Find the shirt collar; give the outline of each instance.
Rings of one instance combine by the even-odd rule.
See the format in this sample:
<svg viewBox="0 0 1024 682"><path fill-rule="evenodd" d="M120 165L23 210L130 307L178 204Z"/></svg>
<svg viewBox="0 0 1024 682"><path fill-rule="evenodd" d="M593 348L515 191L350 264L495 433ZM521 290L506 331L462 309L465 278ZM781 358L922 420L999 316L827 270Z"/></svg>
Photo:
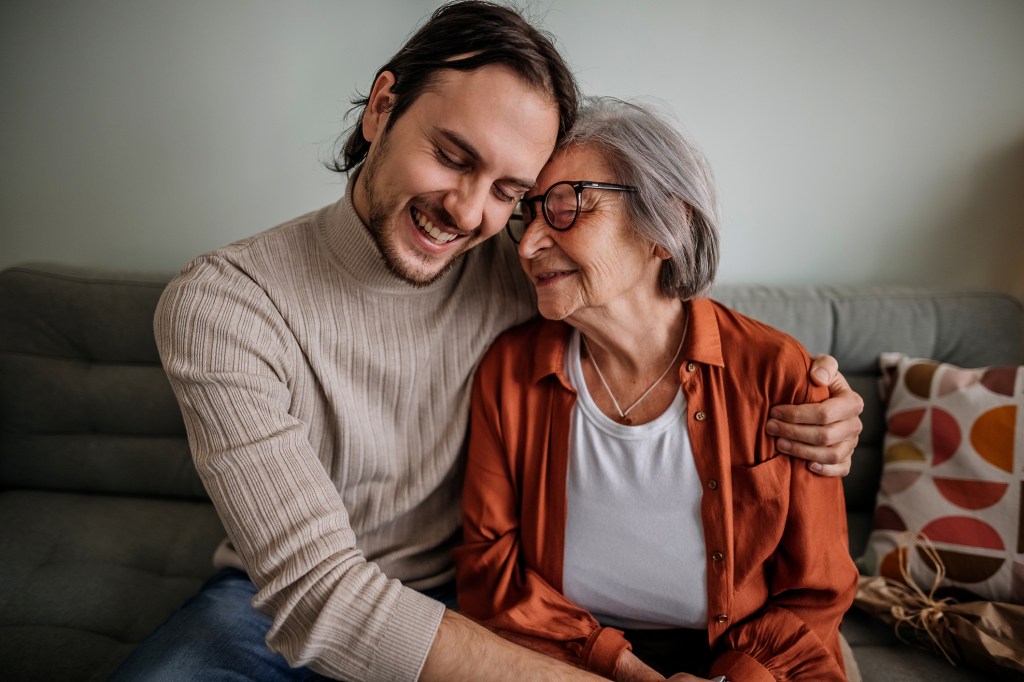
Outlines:
<svg viewBox="0 0 1024 682"><path fill-rule="evenodd" d="M533 384L538 383L547 376L555 375L565 387L572 388L565 374L565 356L572 328L566 322L545 320L541 324L536 337L536 343L533 350L533 370L531 378Z"/></svg>
<svg viewBox="0 0 1024 682"><path fill-rule="evenodd" d="M689 323L688 337L684 346L684 357L693 361L723 367L724 363L722 352L720 331L715 306L709 298L699 298L687 301L688 312L690 316Z"/></svg>

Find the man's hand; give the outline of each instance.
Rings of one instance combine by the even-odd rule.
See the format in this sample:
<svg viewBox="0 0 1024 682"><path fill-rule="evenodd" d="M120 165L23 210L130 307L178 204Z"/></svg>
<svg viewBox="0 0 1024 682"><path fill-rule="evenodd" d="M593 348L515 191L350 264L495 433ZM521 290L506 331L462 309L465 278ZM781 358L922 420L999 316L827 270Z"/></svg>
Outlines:
<svg viewBox="0 0 1024 682"><path fill-rule="evenodd" d="M803 405L783 405L771 407L766 433L778 437L777 446L780 451L810 461L809 468L816 473L826 476L846 476L850 471L852 455L862 428L859 416L863 409L863 400L849 385L838 369L838 362L832 356L822 355L814 358L810 371L811 380L819 385L828 387L830 397L823 402Z"/></svg>
<svg viewBox="0 0 1024 682"><path fill-rule="evenodd" d="M615 672L615 682L664 682L665 677L639 659L632 651L627 650L620 655Z"/></svg>

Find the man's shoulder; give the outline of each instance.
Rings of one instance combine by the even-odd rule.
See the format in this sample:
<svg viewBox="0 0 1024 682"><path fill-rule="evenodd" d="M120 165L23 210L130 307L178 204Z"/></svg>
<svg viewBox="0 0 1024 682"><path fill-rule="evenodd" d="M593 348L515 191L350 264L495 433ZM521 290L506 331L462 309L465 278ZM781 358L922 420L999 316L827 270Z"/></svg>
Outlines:
<svg viewBox="0 0 1024 682"><path fill-rule="evenodd" d="M535 316L501 333L485 355L482 364L494 370L500 368L515 368L529 376L534 375L538 367L546 367L553 366L554 360L562 354L572 328L562 321L550 320Z"/></svg>
<svg viewBox="0 0 1024 682"><path fill-rule="evenodd" d="M220 280L226 281L259 278L259 272L270 274L283 267L296 267L307 261L316 243L316 216L319 211L313 211L217 248L194 258L186 264L170 282L170 286L202 281L213 283Z"/></svg>
<svg viewBox="0 0 1024 682"><path fill-rule="evenodd" d="M157 328L200 315L210 315L214 311L272 309L274 292L279 295L290 286L289 282L302 277L301 273L310 269L310 264L315 257L315 211L192 258L170 281L163 292L156 319Z"/></svg>
<svg viewBox="0 0 1024 682"><path fill-rule="evenodd" d="M258 264L263 261L267 254L297 256L308 250L308 245L315 242L316 228L316 217L319 211L313 211L230 243L198 257L196 261L224 260L230 262Z"/></svg>

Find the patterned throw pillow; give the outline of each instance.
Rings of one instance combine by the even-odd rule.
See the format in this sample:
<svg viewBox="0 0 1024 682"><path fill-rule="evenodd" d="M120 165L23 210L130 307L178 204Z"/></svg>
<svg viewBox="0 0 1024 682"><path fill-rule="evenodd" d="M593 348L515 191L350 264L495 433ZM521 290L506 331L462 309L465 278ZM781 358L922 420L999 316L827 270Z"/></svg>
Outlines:
<svg viewBox="0 0 1024 682"><path fill-rule="evenodd" d="M936 576L936 566L923 548L922 536L929 538L946 570L943 586L967 591L983 599L1024 603L1024 366L965 369L888 352L881 357L883 395L888 401L883 470L872 532L861 566L869 572L900 580L902 561L915 581L927 591Z"/></svg>

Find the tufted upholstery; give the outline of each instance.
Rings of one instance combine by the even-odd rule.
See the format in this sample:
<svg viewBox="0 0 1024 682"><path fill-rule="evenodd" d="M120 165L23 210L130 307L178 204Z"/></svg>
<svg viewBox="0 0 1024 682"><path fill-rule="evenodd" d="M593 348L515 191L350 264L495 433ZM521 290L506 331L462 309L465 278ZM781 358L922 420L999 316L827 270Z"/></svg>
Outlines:
<svg viewBox="0 0 1024 682"><path fill-rule="evenodd" d="M104 680L129 651L200 585L212 569L210 557L223 532L192 467L179 410L160 366L150 324L165 279L59 268L18 267L0 273L0 679Z"/></svg>

